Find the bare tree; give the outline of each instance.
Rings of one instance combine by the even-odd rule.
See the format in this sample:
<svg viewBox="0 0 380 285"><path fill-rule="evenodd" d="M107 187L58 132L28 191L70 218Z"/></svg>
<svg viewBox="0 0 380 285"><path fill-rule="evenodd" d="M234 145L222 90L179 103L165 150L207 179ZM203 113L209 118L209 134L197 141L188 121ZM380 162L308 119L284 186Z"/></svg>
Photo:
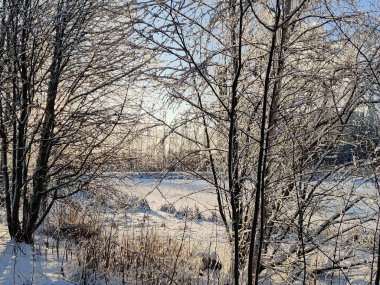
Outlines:
<svg viewBox="0 0 380 285"><path fill-rule="evenodd" d="M141 55L138 49L133 50L129 48L132 38L125 22L120 19L122 8L116 1L69 1L63 0L51 1L13 0L3 2L1 40L3 50L2 57L0 115L3 186L6 198L8 228L12 238L29 243L33 242L33 233L45 219L55 201L71 195L87 186L100 170L121 139L112 135L120 123L126 121L124 109L128 100L126 94L128 81L148 59L137 60Z"/></svg>
<svg viewBox="0 0 380 285"><path fill-rule="evenodd" d="M142 12L135 15L135 29L147 42L149 49L162 52L158 60L166 63L159 66L155 79L162 84L162 89L174 101L183 104L181 116L170 124L155 114L151 115L174 133L196 143L199 153L207 154L211 175L204 175L189 167L196 175L201 176L215 186L220 212L234 249L234 283L239 284L243 272L247 274L247 284L257 284L261 272L275 271L279 267L285 274L277 274L290 282L312 278L317 274L331 270L347 270L347 262L359 266L363 260L356 263L348 250L338 256L339 240L354 245L343 233L350 232L373 220L373 216L356 216L349 213L364 199L348 183L360 168L351 154L345 162L338 159L347 139L352 118L367 101L373 85L368 83L376 77L368 74L369 66L363 64L361 52L350 43L351 35L342 34L341 25L355 22L360 23L366 18L356 3L350 3L352 9L335 1L333 7L324 1L223 1L213 4L206 1L146 1L130 8ZM181 131L181 127L190 122L200 127L198 139ZM314 265L317 258L329 261L331 266ZM370 36L369 31L358 25L358 34ZM354 221L354 225L348 225L348 221Z"/></svg>

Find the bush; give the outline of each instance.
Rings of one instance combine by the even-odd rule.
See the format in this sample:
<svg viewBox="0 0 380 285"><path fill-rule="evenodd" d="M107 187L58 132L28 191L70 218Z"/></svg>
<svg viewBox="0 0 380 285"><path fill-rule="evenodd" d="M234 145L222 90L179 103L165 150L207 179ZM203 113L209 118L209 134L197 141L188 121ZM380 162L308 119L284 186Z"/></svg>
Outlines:
<svg viewBox="0 0 380 285"><path fill-rule="evenodd" d="M177 210L176 209L174 205L170 203L167 203L163 204L160 208L161 211L171 214L175 214Z"/></svg>
<svg viewBox="0 0 380 285"><path fill-rule="evenodd" d="M125 206L126 204L125 209L131 211L139 211L146 212L151 210L151 209L146 199L138 197L139 196L130 195L127 200Z"/></svg>
<svg viewBox="0 0 380 285"><path fill-rule="evenodd" d="M82 240L98 237L101 231L102 222L99 217L99 216L94 210L83 207L78 203L74 203L71 201L56 206L42 228L43 233L56 239L67 239L77 243Z"/></svg>
<svg viewBox="0 0 380 285"><path fill-rule="evenodd" d="M177 211L176 210L175 217L177 217L179 219L185 219L183 218L190 220L200 220L204 219L204 217L199 208L196 206L194 209L189 207L184 207Z"/></svg>
<svg viewBox="0 0 380 285"><path fill-rule="evenodd" d="M208 217L207 215L207 219L208 221L217 223L220 222L220 219L217 213L218 212L212 211L211 212L211 213Z"/></svg>

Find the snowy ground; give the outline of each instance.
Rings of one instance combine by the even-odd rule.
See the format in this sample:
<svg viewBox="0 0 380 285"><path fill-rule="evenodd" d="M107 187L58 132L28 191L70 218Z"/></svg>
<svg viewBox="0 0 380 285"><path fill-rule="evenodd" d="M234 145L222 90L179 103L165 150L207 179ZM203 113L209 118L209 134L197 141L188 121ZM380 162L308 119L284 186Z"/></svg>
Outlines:
<svg viewBox="0 0 380 285"><path fill-rule="evenodd" d="M180 240L188 240L200 253L210 253L217 252L226 272L229 270L230 250L226 237L224 225L215 218L217 211L216 197L211 186L206 182L181 173L172 173L164 179L156 173L135 174L127 173L112 173L112 178L108 179L103 191L97 191L104 194L98 209L97 216L106 227L117 226L120 236L125 231L151 228ZM0 227L0 284L60 284L64 285L75 284L75 257L68 262L64 255L65 249L65 242L61 240L59 245L55 244L50 237L50 243L46 242L48 238L40 233L36 238L36 244L35 248L25 245L16 244L9 240L4 218L2 215ZM354 182L343 189L350 189L351 195L375 196L369 200L375 201L376 194L370 183ZM354 215L367 215L372 214L374 206L361 201L349 211ZM71 199L86 209L93 207L94 197L85 193L80 193ZM328 276L324 276L318 281L323 284L368 284L358 280L348 283L341 278L335 276L333 281L329 280ZM325 219L340 207L335 200L324 202L326 209L319 218ZM323 191L335 193L334 183L330 182L320 188L328 189ZM66 219L60 213L52 210L52 220L57 218ZM172 205L173 209L165 210L163 205ZM185 218L185 213L194 216L189 219ZM354 274L360 277L360 271ZM363 271L360 278L365 277Z"/></svg>
<svg viewBox="0 0 380 285"><path fill-rule="evenodd" d="M141 199L146 199L150 207L150 211L140 210L123 212L127 216L127 220L119 213L120 223L129 226L128 222L137 223L145 222L149 226L160 227L174 235L179 236L183 234L185 220L187 228L185 234L195 240L209 244L210 240L216 242L225 243L225 227L220 223L212 221L214 216L217 212L216 196L209 184L203 181L188 178L176 179L161 179L149 176L132 176L131 179L125 178L113 179L112 183L118 188L132 195L138 195ZM200 213L200 219L196 218L187 220L181 215L187 208L192 212ZM162 205L169 204L173 205L177 213L168 213L162 210Z"/></svg>
<svg viewBox="0 0 380 285"><path fill-rule="evenodd" d="M58 257L55 250L38 245L34 247L24 244L16 243L10 240L3 221L0 225L0 284L9 285L7 284L38 285L46 285L50 284L63 285L75 284L67 279L62 275L61 267L64 256Z"/></svg>
<svg viewBox="0 0 380 285"><path fill-rule="evenodd" d="M106 224L110 221L118 227L121 235L125 229L131 231L131 228L152 228L180 239L188 240L201 252L222 252L220 259L229 260L229 252L225 234L225 228L220 222L215 221L216 205L216 198L210 187L206 182L187 176L177 175L164 179L155 174L136 175L115 173L114 178L108 180L109 189L117 190L132 197L137 197L141 200L146 200L150 209L137 207L132 209L128 207L115 206L118 202L122 205L124 201L114 201L119 197L105 197L105 204L102 208L101 214ZM8 237L4 215L0 224L0 284L58 284L63 285L76 283L70 280L74 272L70 267L75 262L67 263L63 255L64 249L64 244L60 244L58 249L61 253L57 254L56 244L50 244L47 248L44 235L37 236L35 248L22 244L17 244L11 241ZM79 194L74 198L84 204L92 203L91 197ZM162 205L174 205L175 212L162 211ZM198 216L187 220L183 214L187 211Z"/></svg>

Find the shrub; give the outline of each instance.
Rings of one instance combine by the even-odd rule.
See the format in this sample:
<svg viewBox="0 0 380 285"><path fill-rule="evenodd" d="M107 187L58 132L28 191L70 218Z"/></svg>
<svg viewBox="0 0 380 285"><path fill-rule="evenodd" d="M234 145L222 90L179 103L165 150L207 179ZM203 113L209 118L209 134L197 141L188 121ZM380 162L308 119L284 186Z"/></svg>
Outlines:
<svg viewBox="0 0 380 285"><path fill-rule="evenodd" d="M202 213L198 207L192 208L186 206L177 211L176 210L175 217L177 217L179 219L185 219L183 218L190 220L200 220L204 219L204 217Z"/></svg>
<svg viewBox="0 0 380 285"><path fill-rule="evenodd" d="M219 216L218 216L217 212L213 211L212 210L209 216L207 216L207 219L208 221L217 223L220 222Z"/></svg>
<svg viewBox="0 0 380 285"><path fill-rule="evenodd" d="M170 203L167 203L163 204L160 208L161 211L171 214L175 214L176 213L176 209L174 205Z"/></svg>
<svg viewBox="0 0 380 285"><path fill-rule="evenodd" d="M98 237L101 231L101 226L103 222L98 214L94 209L81 206L80 203L70 201L66 201L66 203L58 204L53 209L49 218L41 229L43 233L56 239L67 239L76 243L82 240Z"/></svg>

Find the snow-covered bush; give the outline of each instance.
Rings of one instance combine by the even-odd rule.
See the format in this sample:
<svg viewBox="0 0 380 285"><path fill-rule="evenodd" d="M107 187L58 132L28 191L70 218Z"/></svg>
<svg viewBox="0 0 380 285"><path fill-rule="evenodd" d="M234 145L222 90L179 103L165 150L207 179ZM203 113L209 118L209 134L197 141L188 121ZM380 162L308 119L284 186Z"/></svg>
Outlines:
<svg viewBox="0 0 380 285"><path fill-rule="evenodd" d="M101 233L100 228L103 222L95 208L87 206L84 206L79 203L71 201L67 202L60 205L56 205L52 211L49 218L41 228L41 232L46 235L58 239L67 239L78 242L84 240L96 237Z"/></svg>
<svg viewBox="0 0 380 285"><path fill-rule="evenodd" d="M174 205L170 203L166 203L164 204L160 207L161 212L162 211L170 214L175 214L177 211Z"/></svg>
<svg viewBox="0 0 380 285"><path fill-rule="evenodd" d="M125 205L124 209L125 208L128 211L139 211L146 212L151 210L151 209L146 199L145 198L141 198L137 196L133 195L128 195L126 201L124 201Z"/></svg>
<svg viewBox="0 0 380 285"><path fill-rule="evenodd" d="M194 208L188 207L183 207L176 211L175 216L176 218L181 219L196 220L200 220L204 219L204 217L202 213L199 208L200 207L195 206Z"/></svg>
<svg viewBox="0 0 380 285"><path fill-rule="evenodd" d="M220 219L218 215L217 212L213 211L211 211L211 212L207 217L206 219L211 222L217 223L221 220Z"/></svg>

